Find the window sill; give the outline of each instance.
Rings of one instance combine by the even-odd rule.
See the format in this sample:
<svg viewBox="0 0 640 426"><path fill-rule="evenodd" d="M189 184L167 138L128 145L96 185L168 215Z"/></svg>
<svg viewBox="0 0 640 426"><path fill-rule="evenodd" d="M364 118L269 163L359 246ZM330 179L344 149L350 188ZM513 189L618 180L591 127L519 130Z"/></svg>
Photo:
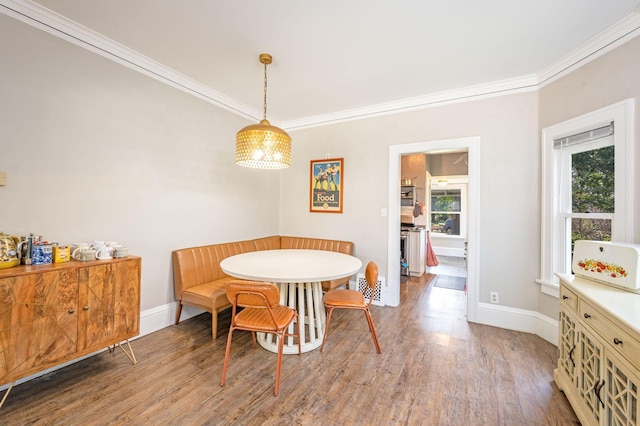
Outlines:
<svg viewBox="0 0 640 426"><path fill-rule="evenodd" d="M540 288L541 292L548 295L559 299L559 284L551 282L546 281L542 279L536 279L536 282L540 284Z"/></svg>

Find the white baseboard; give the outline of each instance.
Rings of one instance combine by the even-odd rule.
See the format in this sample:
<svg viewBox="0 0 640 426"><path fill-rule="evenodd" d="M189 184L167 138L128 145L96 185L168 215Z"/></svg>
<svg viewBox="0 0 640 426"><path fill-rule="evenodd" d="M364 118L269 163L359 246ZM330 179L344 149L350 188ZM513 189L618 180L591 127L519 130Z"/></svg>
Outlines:
<svg viewBox="0 0 640 426"><path fill-rule="evenodd" d="M486 303L479 303L476 312L476 322L478 323L512 330L525 332L537 335L550 343L557 346L558 338L558 321L537 312L508 307Z"/></svg>
<svg viewBox="0 0 640 426"><path fill-rule="evenodd" d="M143 311L140 316L140 335L135 338L144 336L174 324L177 307L177 302L171 302L173 303L166 304ZM180 320L182 321L204 312L204 311L184 306L182 311Z"/></svg>
<svg viewBox="0 0 640 426"><path fill-rule="evenodd" d="M476 317L477 323L534 334L557 346L558 321L543 315L537 312L484 303L479 303ZM141 312L140 323L140 335L132 339L136 339L174 324L177 305L177 301ZM105 349L87 355L18 380L16 384L22 383L67 366L104 351ZM204 311L185 306L182 311L181 317L182 321L202 313ZM9 385L0 386L0 391L7 389Z"/></svg>

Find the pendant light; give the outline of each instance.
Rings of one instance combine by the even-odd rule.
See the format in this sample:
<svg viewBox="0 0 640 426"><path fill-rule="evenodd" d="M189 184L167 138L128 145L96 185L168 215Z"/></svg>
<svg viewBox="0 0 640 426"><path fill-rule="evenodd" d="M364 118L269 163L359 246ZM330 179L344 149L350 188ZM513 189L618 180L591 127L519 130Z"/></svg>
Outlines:
<svg viewBox="0 0 640 426"><path fill-rule="evenodd" d="M267 106L267 65L272 63L272 56L263 52L259 57L260 62L264 65L264 116L260 123L247 126L240 130L236 136L236 164L246 167L265 169L281 169L290 167L291 160L291 138L285 131L277 127L271 125L266 118Z"/></svg>

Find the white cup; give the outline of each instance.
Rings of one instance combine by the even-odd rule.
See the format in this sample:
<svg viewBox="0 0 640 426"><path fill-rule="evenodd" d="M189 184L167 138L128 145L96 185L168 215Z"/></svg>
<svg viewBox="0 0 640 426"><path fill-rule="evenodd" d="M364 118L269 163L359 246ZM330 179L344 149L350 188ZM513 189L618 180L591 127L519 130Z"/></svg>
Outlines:
<svg viewBox="0 0 640 426"><path fill-rule="evenodd" d="M73 251L72 256L73 260L84 261L88 261L95 260L96 258L96 251L88 247L80 247Z"/></svg>
<svg viewBox="0 0 640 426"><path fill-rule="evenodd" d="M113 255L114 258L123 258L128 256L128 248L125 246L120 245L118 246L120 247L114 248Z"/></svg>
<svg viewBox="0 0 640 426"><path fill-rule="evenodd" d="M85 242L76 242L71 244L71 253L73 253L78 249L88 249L91 247L91 243Z"/></svg>
<svg viewBox="0 0 640 426"><path fill-rule="evenodd" d="M96 248L96 258L100 260L105 260L112 259L113 248L108 246L102 246L98 248Z"/></svg>

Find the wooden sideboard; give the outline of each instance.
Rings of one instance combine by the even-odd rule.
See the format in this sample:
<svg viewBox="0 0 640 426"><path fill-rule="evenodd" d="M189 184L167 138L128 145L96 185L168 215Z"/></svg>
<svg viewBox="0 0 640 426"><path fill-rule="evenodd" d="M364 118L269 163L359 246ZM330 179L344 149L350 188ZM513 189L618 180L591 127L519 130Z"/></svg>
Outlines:
<svg viewBox="0 0 640 426"><path fill-rule="evenodd" d="M555 382L565 394L583 425L626 425L640 425L640 295L571 275L558 274L560 281L560 317L559 321L558 366L554 373Z"/></svg>
<svg viewBox="0 0 640 426"><path fill-rule="evenodd" d="M74 261L50 265L20 266L0 270L0 385L14 382L19 379L104 348L117 345L139 334L141 258L134 256L119 259L82 262ZM133 353L127 353L132 362L136 362Z"/></svg>

